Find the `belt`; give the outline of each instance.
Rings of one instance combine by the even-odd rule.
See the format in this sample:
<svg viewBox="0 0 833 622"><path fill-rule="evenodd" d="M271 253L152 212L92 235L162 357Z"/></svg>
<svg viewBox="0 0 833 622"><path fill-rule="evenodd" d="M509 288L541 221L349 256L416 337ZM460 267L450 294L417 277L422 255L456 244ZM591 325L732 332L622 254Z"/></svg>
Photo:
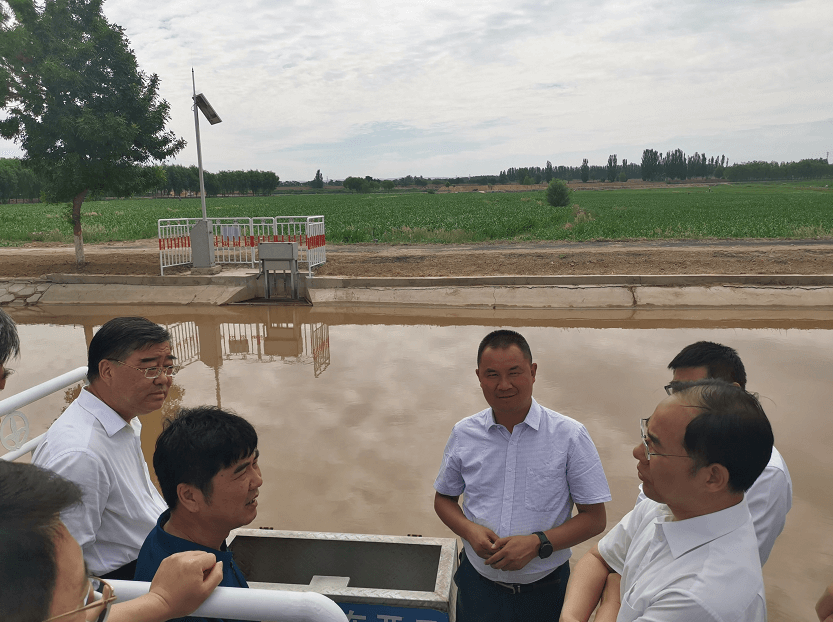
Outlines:
<svg viewBox="0 0 833 622"><path fill-rule="evenodd" d="M515 583L506 583L489 579L484 576L472 568L477 575L484 581L490 584L506 591L513 595L533 592L560 583L562 578L560 574L564 567L569 565L569 560L544 577L534 582L525 584ZM469 563L466 556L466 561Z"/></svg>

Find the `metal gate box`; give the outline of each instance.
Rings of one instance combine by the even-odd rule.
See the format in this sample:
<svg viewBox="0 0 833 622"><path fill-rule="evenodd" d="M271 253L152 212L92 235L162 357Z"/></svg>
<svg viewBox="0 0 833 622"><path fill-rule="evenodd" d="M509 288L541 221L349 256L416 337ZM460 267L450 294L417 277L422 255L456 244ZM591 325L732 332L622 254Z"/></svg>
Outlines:
<svg viewBox="0 0 833 622"><path fill-rule="evenodd" d="M430 538L287 531L259 529L237 529L232 532L228 545L251 588L293 591L314 591L325 595L335 601L347 615L348 620L396 622L453 622L452 591L453 577L457 564L457 540L450 538Z"/></svg>

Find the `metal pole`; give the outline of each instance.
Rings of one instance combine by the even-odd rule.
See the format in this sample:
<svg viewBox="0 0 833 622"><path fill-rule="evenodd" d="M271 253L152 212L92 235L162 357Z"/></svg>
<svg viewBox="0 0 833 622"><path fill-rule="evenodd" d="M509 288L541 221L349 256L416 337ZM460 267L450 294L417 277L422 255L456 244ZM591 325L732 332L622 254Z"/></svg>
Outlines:
<svg viewBox="0 0 833 622"><path fill-rule="evenodd" d="M205 196L202 159L201 154L201 146L199 124L198 108L196 104L196 95L194 70L192 67L193 106L195 122L196 140L198 160L201 202L203 220L207 222L207 216Z"/></svg>

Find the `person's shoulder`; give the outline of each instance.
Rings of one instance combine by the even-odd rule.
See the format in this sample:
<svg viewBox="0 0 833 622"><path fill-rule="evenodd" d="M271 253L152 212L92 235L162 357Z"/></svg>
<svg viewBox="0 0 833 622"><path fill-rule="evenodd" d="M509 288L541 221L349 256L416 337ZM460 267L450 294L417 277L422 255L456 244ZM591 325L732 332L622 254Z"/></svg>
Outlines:
<svg viewBox="0 0 833 622"><path fill-rule="evenodd" d="M456 431L482 428L487 424L488 420L491 415L491 409L488 408L460 420L452 427Z"/></svg>
<svg viewBox="0 0 833 622"><path fill-rule="evenodd" d="M159 566L163 560L174 553L165 549L161 541L160 534L161 528L158 523L147 536L142 545L137 559L136 570L134 576L134 580L141 581L151 581L153 578Z"/></svg>
<svg viewBox="0 0 833 622"><path fill-rule="evenodd" d="M769 461L765 469L775 469L789 473L788 472L787 466L783 457L780 453L775 446L773 446L771 456Z"/></svg>
<svg viewBox="0 0 833 622"><path fill-rule="evenodd" d="M573 436L581 434L587 434L586 427L580 421L534 402L533 403L533 408L537 405L541 414L541 419L547 421L550 428L562 435L566 434Z"/></svg>

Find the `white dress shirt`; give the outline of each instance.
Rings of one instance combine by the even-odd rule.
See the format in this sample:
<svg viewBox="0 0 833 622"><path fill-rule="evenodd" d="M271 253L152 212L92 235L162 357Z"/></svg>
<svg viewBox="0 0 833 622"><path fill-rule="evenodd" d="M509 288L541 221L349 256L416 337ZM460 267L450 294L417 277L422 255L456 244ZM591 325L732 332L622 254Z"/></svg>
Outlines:
<svg viewBox="0 0 833 622"><path fill-rule="evenodd" d="M766 622L766 601L756 538L746 500L718 512L676 522L667 505L648 499L640 503L615 526L598 544L599 552L611 568L622 575L621 588L621 605L616 622L680 622Z"/></svg>
<svg viewBox="0 0 833 622"><path fill-rule="evenodd" d="M82 390L79 396L50 427L45 438L33 455L33 463L52 470L77 484L83 493L83 503L62 513L61 518L69 531L81 546L90 571L94 575L105 574L135 560L146 537L155 526L158 516L168 508L151 481L147 465L143 457L140 440L141 424L136 416L128 423L107 405L86 390Z"/></svg>
<svg viewBox="0 0 833 622"><path fill-rule="evenodd" d="M765 564L778 537L784 528L787 514L791 508L792 500L792 482L786 463L777 449L773 447L771 457L765 469L746 493L746 498L753 522L758 543L761 565ZM646 499L640 483L637 504Z"/></svg>
<svg viewBox="0 0 833 622"><path fill-rule="evenodd" d="M440 471L433 487L441 494L454 497L464 493L462 508L465 515L471 521L489 528L500 537L531 534L537 531L545 531L562 524L571 517L573 503L593 504L611 501L611 496L598 453L585 427L577 421L541 406L533 399L531 408L523 422L514 426L511 435L505 426L496 423L490 407L455 424L446 446ZM534 558L523 569L514 571L497 570L478 562L472 565L489 580L511 583L529 583L542 578L569 559L572 552L568 549L557 550L547 559ZM469 560L480 559L465 539L464 545Z"/></svg>

